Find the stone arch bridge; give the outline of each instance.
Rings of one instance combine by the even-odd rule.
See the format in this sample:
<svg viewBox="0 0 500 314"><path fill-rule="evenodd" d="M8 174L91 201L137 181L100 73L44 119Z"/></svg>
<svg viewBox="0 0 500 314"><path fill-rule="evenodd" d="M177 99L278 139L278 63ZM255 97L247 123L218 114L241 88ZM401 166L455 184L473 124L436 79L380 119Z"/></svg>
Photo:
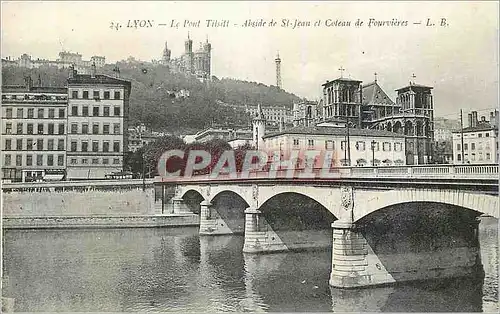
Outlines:
<svg viewBox="0 0 500 314"><path fill-rule="evenodd" d="M333 232L333 242L330 234L329 244L332 248L332 267L330 285L340 287L355 287L411 280L472 275L481 271L477 232L478 218L481 214L499 218L498 179L498 165L464 166L441 165L437 166L339 168L327 177L316 176L309 178L289 177L279 172L272 178L266 177L268 173L252 173L249 178L221 177L217 178L201 177L184 178L173 181L157 181L158 185L175 190L171 200L173 213L181 214L190 211L194 200L200 208L200 235L230 234L236 231L245 232L243 252L252 253L310 248L323 244L314 237L302 237L290 242L284 241L282 234L276 232L261 209L276 197L294 194L314 201L331 215ZM233 210L239 212L242 222L239 229L231 225L228 216L223 216L216 200L223 195L230 199L239 199L239 204Z"/></svg>

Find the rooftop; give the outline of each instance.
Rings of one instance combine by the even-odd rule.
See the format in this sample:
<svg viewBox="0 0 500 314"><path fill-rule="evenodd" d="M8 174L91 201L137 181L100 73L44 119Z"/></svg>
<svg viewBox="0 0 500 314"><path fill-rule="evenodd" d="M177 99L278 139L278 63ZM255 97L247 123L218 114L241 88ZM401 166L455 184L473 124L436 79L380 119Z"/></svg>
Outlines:
<svg viewBox="0 0 500 314"><path fill-rule="evenodd" d="M77 74L72 78L68 78L68 84L97 84L120 85L126 85L130 90L131 82L126 80L120 79L105 75L97 74L93 77L89 74Z"/></svg>
<svg viewBox="0 0 500 314"><path fill-rule="evenodd" d="M354 82L359 83L363 82L359 80L355 80L350 78L345 78L341 77L331 81L328 81L325 83L321 85L324 86L331 84L335 82L341 81L348 82Z"/></svg>
<svg viewBox="0 0 500 314"><path fill-rule="evenodd" d="M492 125L488 122L478 122L478 125L474 127L469 127L463 128L463 132L466 133L482 131L487 131L495 129L497 129L497 127ZM456 130L452 132L455 133L461 133L461 130Z"/></svg>
<svg viewBox="0 0 500 314"><path fill-rule="evenodd" d="M396 106L396 105L383 90L375 80L374 82L364 85L362 90L363 94L363 98L362 103L364 105L381 105L379 104L385 105Z"/></svg>
<svg viewBox="0 0 500 314"><path fill-rule="evenodd" d="M309 134L314 135L338 135L345 136L347 128L329 127L321 127L315 126L313 127L297 127L291 128L281 132L277 132L265 135L263 138L269 138L282 135L289 134L298 134L305 135ZM404 135L383 130L368 129L350 128L349 132L351 136L382 137L396 137L403 138Z"/></svg>
<svg viewBox="0 0 500 314"><path fill-rule="evenodd" d="M433 89L433 87L422 85L421 84L409 83L411 84L404 87L397 89L396 90L396 91L400 91L412 88L426 89Z"/></svg>
<svg viewBox="0 0 500 314"><path fill-rule="evenodd" d="M30 88L24 85L5 85L3 86L2 87L2 93L52 93L67 94L67 88L63 87L40 86L33 86Z"/></svg>

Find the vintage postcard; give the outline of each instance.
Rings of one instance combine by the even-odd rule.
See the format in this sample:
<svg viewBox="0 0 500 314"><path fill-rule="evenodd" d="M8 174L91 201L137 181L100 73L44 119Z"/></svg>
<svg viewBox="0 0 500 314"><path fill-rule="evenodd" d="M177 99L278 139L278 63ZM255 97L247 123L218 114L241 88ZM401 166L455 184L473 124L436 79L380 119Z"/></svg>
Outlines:
<svg viewBox="0 0 500 314"><path fill-rule="evenodd" d="M498 312L499 124L498 2L276 1L272 2L238 1L2 1L1 7L1 306L4 312Z"/></svg>

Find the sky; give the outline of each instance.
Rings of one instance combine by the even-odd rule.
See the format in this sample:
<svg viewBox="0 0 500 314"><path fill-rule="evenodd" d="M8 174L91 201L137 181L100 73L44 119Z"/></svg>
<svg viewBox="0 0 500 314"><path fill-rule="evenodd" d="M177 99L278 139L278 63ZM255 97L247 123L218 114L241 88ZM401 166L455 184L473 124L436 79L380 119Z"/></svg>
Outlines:
<svg viewBox="0 0 500 314"><path fill-rule="evenodd" d="M443 2L325 2L278 1L274 2L212 2L80 1L76 2L56 1L2 1L1 20L1 56L18 58L24 52L34 57L55 60L61 50L80 52L86 61L93 55L104 55L108 64L131 57L142 60L160 59L166 40L174 58L182 54L188 33L193 40L195 49L208 38L212 45L212 75L259 82L269 85L276 85L274 60L278 51L281 59L282 84L285 90L310 99L318 99L322 96L321 83L340 77L339 67L345 69L341 75L368 83L373 81L376 72L378 83L395 100L395 89L408 85L409 81L434 87L433 91L436 116L457 119L461 108L466 112L477 109L481 116L498 107L498 19L499 8L497 1ZM150 20L152 27L126 27L131 20ZM206 23L208 19L228 22L229 27L207 27ZM246 20L267 22L264 27L243 27ZM375 21L390 21L393 25L367 26L371 18ZM330 26L335 20L351 22L350 26ZM293 27L295 19L305 22L310 22L310 26ZM282 27L283 19L290 20L290 26ZM179 28L171 27L172 19L179 23ZM117 30L109 26L119 23L122 27ZM274 26L268 26L271 19L278 23ZM354 25L358 19L364 23L360 26ZM441 18L446 18L446 23L441 26ZM186 19L192 23L183 27ZM435 26L427 26L429 20Z"/></svg>

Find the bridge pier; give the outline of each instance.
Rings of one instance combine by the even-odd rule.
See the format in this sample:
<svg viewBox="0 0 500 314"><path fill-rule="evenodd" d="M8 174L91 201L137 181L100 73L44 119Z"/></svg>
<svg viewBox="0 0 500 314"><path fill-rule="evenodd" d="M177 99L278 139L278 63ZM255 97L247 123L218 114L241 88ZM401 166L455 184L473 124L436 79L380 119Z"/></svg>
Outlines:
<svg viewBox="0 0 500 314"><path fill-rule="evenodd" d="M336 221L332 224L333 232L332 267L329 282L331 286L339 288L354 288L417 280L423 280L459 277L468 277L475 278L484 274L480 258L478 231L478 221L472 221L464 231L464 235L457 236L452 239L437 239L434 250L426 251L411 251L411 242L403 238L391 239L391 241L373 241L363 228L352 223L343 221Z"/></svg>
<svg viewBox="0 0 500 314"><path fill-rule="evenodd" d="M206 200L205 200L200 203L200 224L199 235L222 235L233 234L233 232L227 225L224 220L220 218L215 209L211 208L213 204Z"/></svg>
<svg viewBox="0 0 500 314"><path fill-rule="evenodd" d="M245 210L245 237L243 251L245 253L257 253L266 252L287 251L288 248L268 224L264 217L261 216L262 212L256 208L250 207Z"/></svg>

